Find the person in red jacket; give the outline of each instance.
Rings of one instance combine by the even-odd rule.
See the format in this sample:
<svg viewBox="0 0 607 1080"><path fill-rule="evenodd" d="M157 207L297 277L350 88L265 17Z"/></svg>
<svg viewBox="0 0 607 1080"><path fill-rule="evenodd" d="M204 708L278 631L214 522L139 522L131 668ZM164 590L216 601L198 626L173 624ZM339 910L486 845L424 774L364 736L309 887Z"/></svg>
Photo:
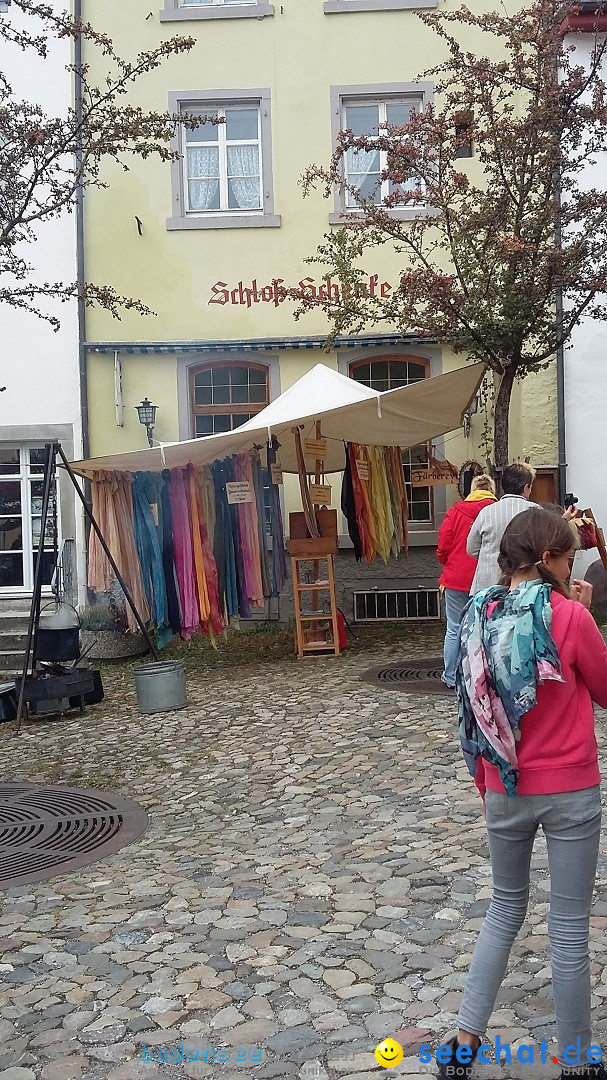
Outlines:
<svg viewBox="0 0 607 1080"><path fill-rule="evenodd" d="M488 475L482 474L473 479L470 493L466 499L457 502L448 511L438 533L437 556L443 567L440 583L444 590L445 599L446 629L444 644L444 665L443 680L451 689L455 689L455 676L457 656L458 634L463 612L469 598L471 586L478 562L467 553L466 546L469 533L476 518L483 508L496 500L494 481Z"/></svg>
<svg viewBox="0 0 607 1080"><path fill-rule="evenodd" d="M561 1080L570 1076L607 1080L600 1049L592 1042L589 949L589 921L596 874L601 822L601 791L593 702L607 709L607 646L590 612L592 586L580 580L568 585L571 563L578 540L560 513L535 507L515 516L504 532L498 557L503 583L476 593L463 617L457 688L461 748L484 803L493 882L493 895L475 948L458 1018L459 1031L449 1044L451 1055L438 1071L442 1080L469 1080L474 1058L487 1062L488 1047L482 1043L508 963L511 947L525 919L530 889L530 867L535 837L541 825L546 842L550 880L548 924L554 1004Z"/></svg>

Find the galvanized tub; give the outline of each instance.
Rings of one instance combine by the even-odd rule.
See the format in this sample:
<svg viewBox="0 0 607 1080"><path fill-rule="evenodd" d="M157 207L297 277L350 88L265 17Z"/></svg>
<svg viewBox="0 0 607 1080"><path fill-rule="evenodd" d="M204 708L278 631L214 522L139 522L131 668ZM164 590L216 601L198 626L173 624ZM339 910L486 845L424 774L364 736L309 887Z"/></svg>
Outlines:
<svg viewBox="0 0 607 1080"><path fill-rule="evenodd" d="M184 670L182 660L156 662L134 667L136 691L140 712L145 713L164 712L182 708L187 705L187 694Z"/></svg>

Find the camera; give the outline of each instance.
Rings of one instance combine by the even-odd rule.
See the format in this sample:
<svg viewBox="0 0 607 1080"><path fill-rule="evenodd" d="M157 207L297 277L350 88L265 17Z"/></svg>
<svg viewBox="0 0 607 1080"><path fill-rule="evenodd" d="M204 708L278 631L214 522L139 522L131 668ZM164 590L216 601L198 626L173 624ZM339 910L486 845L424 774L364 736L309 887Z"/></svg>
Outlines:
<svg viewBox="0 0 607 1080"><path fill-rule="evenodd" d="M580 500L572 493L566 493L564 499L564 508L567 509L570 507L574 507Z"/></svg>

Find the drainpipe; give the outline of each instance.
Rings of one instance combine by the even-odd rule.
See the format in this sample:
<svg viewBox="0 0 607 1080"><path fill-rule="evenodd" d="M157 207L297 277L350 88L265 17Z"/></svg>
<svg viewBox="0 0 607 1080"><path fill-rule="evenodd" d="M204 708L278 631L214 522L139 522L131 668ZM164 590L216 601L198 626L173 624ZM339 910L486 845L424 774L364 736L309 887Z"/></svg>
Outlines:
<svg viewBox="0 0 607 1080"><path fill-rule="evenodd" d="M557 427L558 449L558 503L563 506L565 493L567 492L566 432L565 405L565 380L564 347L562 343L558 348L556 358L557 398ZM558 323L562 325L563 303L562 293L559 288L556 297L556 311Z"/></svg>
<svg viewBox="0 0 607 1080"><path fill-rule="evenodd" d="M82 457L87 458L90 452L86 339L86 305L80 294L77 303L79 385L82 428ZM83 290L85 279L84 224L84 188L81 180L76 191L76 233L77 279L79 293ZM79 33L75 39L74 58L76 70L74 82L74 104L76 119L79 125L82 118L82 78L80 74L83 58L82 37ZM77 168L82 165L82 138L80 133L77 138L76 155ZM74 0L74 16L76 20L82 20L82 0Z"/></svg>

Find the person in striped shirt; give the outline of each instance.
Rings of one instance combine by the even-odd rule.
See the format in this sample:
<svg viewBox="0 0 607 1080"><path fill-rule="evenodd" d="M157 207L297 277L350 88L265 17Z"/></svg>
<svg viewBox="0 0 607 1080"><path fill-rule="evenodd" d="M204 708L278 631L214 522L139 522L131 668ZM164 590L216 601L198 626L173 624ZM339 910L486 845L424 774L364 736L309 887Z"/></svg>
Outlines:
<svg viewBox="0 0 607 1080"><path fill-rule="evenodd" d="M468 536L467 549L468 554L477 560L477 566L471 588L471 595L490 586L498 584L502 574L497 563L501 540L507 526L514 517L534 505L529 499L535 475L534 469L526 463L517 462L505 467L501 478L502 496L497 502L483 508L476 519Z"/></svg>

